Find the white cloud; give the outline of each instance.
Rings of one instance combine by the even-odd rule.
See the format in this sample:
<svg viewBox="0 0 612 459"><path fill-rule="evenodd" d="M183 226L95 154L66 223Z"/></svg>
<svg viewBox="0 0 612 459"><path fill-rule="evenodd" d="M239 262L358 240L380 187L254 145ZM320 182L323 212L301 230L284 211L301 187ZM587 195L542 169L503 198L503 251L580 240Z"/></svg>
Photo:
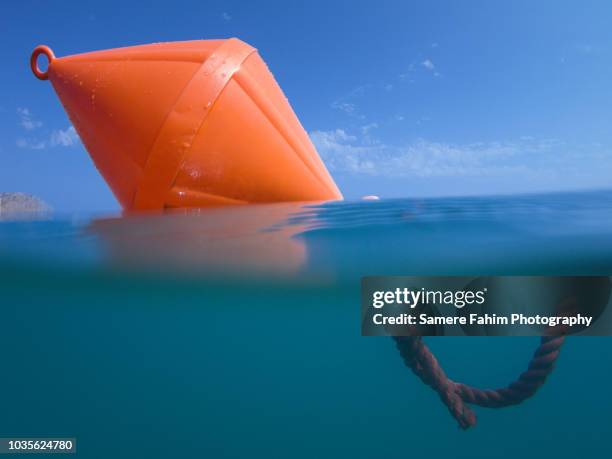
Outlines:
<svg viewBox="0 0 612 459"><path fill-rule="evenodd" d="M16 141L16 146L19 148L25 149L40 150L46 148L46 141L41 141L34 139L18 138Z"/></svg>
<svg viewBox="0 0 612 459"><path fill-rule="evenodd" d="M510 176L520 180L527 174L549 174L550 160L564 147L561 142L548 139L542 140L526 139L504 142L477 142L465 144L456 144L419 139L403 146L395 146L365 138L361 139L348 134L344 130L338 129L334 131L315 131L310 133L311 138L331 171L386 177L451 177L468 176L473 177Z"/></svg>
<svg viewBox="0 0 612 459"><path fill-rule="evenodd" d="M343 96L338 98L330 104L331 108L344 113L350 117L363 120L366 117L360 113L359 108L355 100L364 96L367 90L371 89L374 85L368 84L360 85L355 87Z"/></svg>
<svg viewBox="0 0 612 459"><path fill-rule="evenodd" d="M222 17L225 21L229 21L233 18L232 17L229 13L225 12L222 13Z"/></svg>
<svg viewBox="0 0 612 459"><path fill-rule="evenodd" d="M333 149L341 143L357 141L357 137L355 136L348 135L345 130L341 129L335 129L337 130L325 131L314 131L310 133L310 137L316 145L324 146L322 147L329 149Z"/></svg>
<svg viewBox="0 0 612 459"><path fill-rule="evenodd" d="M347 114L354 114L356 111L356 105L353 103L336 101L331 104L331 106L333 109L341 111Z"/></svg>
<svg viewBox="0 0 612 459"><path fill-rule="evenodd" d="M63 130L53 130L48 138L43 139L39 138L25 138L21 137L16 140L16 145L18 148L34 150L41 150L50 147L71 147L80 143L80 139L74 127L72 125Z"/></svg>
<svg viewBox="0 0 612 459"><path fill-rule="evenodd" d="M418 118L416 122L417 125L422 125L422 124L427 122L431 120L431 118L427 116L422 116Z"/></svg>
<svg viewBox="0 0 612 459"><path fill-rule="evenodd" d="M67 147L72 146L77 144L80 140L76 131L72 125L64 130L55 130L51 133L50 142L50 146L62 146Z"/></svg>
<svg viewBox="0 0 612 459"><path fill-rule="evenodd" d="M374 123L370 123L366 125L362 126L360 128L363 135L368 135L371 130L379 127L379 124L375 122Z"/></svg>
<svg viewBox="0 0 612 459"><path fill-rule="evenodd" d="M42 126L42 122L34 119L29 109L24 107L17 108L17 113L20 119L20 125L25 129L29 131L34 130Z"/></svg>
<svg viewBox="0 0 612 459"><path fill-rule="evenodd" d="M420 64L424 67L429 70L434 70L435 67L433 63L430 59L426 59Z"/></svg>
<svg viewBox="0 0 612 459"><path fill-rule="evenodd" d="M310 133L311 139L327 165L333 171L342 171L361 172L369 168L374 168L374 164L369 157L370 148L359 144L355 136L349 135L342 129L337 129L332 131L314 131Z"/></svg>

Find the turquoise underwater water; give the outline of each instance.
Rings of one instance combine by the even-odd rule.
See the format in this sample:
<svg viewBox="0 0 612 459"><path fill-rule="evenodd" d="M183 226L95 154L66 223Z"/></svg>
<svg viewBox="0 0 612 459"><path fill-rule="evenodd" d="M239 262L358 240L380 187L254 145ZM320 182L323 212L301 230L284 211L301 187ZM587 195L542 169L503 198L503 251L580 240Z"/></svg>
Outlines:
<svg viewBox="0 0 612 459"><path fill-rule="evenodd" d="M76 437L78 457L236 457L297 458L328 457L381 458L606 457L612 433L612 397L609 387L612 365L610 338L569 337L553 374L535 397L518 406L497 410L476 408L478 425L461 432L435 393L404 367L390 337L360 337L359 279L363 275L612 274L612 191L511 197L399 200L313 204L283 204L133 216L58 215L39 220L0 221L0 363L0 436ZM523 370L538 342L536 338L440 337L426 340L451 378L483 387L505 386Z"/></svg>

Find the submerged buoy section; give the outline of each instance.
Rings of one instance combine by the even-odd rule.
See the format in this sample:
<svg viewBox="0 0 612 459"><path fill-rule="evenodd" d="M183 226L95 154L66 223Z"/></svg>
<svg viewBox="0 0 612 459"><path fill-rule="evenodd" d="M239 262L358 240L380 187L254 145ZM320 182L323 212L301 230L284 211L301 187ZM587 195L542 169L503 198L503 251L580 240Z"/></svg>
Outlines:
<svg viewBox="0 0 612 459"><path fill-rule="evenodd" d="M31 68L37 78L50 81L89 154L124 209L129 210L151 210L179 207L201 207L234 204L338 200L342 196L280 88L256 49L236 38L224 40L202 40L154 44L99 51L57 58L48 46L38 46L31 55ZM43 54L48 60L47 70L41 70L37 62Z"/></svg>

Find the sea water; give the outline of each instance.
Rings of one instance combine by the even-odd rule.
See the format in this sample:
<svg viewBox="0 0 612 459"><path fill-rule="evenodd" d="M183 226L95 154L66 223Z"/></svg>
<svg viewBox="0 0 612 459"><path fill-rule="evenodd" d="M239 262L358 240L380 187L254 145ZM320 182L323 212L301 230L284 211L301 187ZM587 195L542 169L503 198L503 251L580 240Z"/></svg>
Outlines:
<svg viewBox="0 0 612 459"><path fill-rule="evenodd" d="M350 457L354 458L523 457L606 457L612 432L609 380L612 373L610 338L568 337L553 375L533 398L517 406L498 410L477 408L478 425L462 432L437 396L405 367L389 337L360 337L359 278L366 275L446 275L503 274L542 275L612 274L612 191L508 197L411 199L313 204L276 204L145 215L57 215L41 220L16 219L0 221L0 437L77 437L77 457L256 457L275 458ZM524 370L538 342L535 338L449 337L426 340L451 378L481 387L504 387Z"/></svg>

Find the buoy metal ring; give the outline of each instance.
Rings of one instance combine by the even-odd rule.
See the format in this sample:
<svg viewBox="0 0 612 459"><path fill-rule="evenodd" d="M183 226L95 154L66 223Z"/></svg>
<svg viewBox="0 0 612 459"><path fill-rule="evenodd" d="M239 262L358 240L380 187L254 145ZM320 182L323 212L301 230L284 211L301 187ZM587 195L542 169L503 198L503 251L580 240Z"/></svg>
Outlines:
<svg viewBox="0 0 612 459"><path fill-rule="evenodd" d="M55 60L55 56L52 50L48 46L44 45L39 45L33 51L30 59L30 63L32 71L37 78L41 80L48 80L48 68L46 71L42 71L38 66L38 57L42 54L46 55L48 62L48 66Z"/></svg>

